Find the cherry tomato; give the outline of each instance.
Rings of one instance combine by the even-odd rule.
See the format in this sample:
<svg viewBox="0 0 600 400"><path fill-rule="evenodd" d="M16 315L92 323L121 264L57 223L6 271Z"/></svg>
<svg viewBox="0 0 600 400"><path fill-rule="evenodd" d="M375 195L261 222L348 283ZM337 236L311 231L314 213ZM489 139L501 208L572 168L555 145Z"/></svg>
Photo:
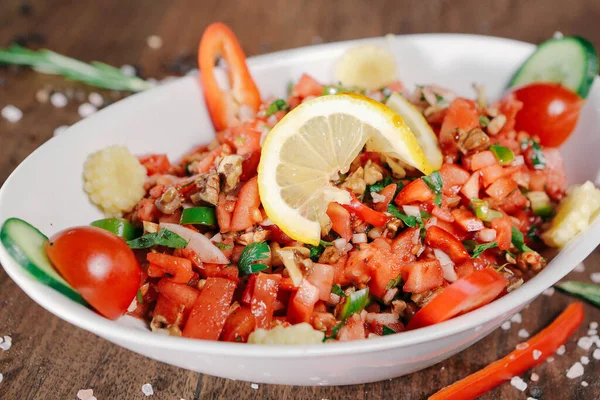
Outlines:
<svg viewBox="0 0 600 400"><path fill-rule="evenodd" d="M490 268L472 272L463 278L456 281L446 288L432 300L415 314L409 322L407 329L415 329L439 323L482 306L494 300L502 291L506 287L507 281L504 277Z"/></svg>
<svg viewBox="0 0 600 400"><path fill-rule="evenodd" d="M584 100L575 93L558 84L548 83L535 83L516 90L514 94L519 101L523 102L523 108L516 114L516 130L523 130L532 135L539 136L541 144L550 147L558 147L570 136L576 125Z"/></svg>
<svg viewBox="0 0 600 400"><path fill-rule="evenodd" d="M91 305L101 314L110 319L116 319L124 314L138 290L141 278L141 269L133 252L124 241L115 235L100 228L86 226L66 229L51 237L45 246L46 253L54 266L66 281Z"/></svg>

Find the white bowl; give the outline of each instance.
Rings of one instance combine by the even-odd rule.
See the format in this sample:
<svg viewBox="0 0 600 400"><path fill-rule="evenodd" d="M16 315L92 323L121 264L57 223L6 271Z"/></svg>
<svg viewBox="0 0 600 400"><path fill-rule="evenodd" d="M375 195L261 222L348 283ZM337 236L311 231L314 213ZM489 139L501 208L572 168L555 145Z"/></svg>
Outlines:
<svg viewBox="0 0 600 400"><path fill-rule="evenodd" d="M36 281L11 259L4 248L0 246L0 261L9 275L32 299L52 313L74 325L94 333L112 342L148 357L188 369L217 376L256 382L298 385L347 385L382 380L417 371L447 358L478 341L564 276L586 257L600 243L600 222L596 221L589 229L574 240L536 277L517 290L486 306L454 319L431 327L369 340L309 346L271 346L216 342L164 336L151 333L141 322L128 317L110 321ZM194 145L207 142L213 137L213 129L203 102L200 88L195 77L186 77L147 92L130 97L80 122L36 150L11 175L0 190L0 224L10 217L17 217L28 221L48 235L70 226L85 225L101 216L100 212L90 204L82 189L82 166L88 153L113 144L127 145L135 154L165 152L174 160ZM401 79L408 86L418 83L436 83L472 97L471 83L476 82L486 84L491 98L498 98L511 75L535 47L530 44L497 38L463 35L415 35L392 38L389 43L398 60ZM274 53L249 59L249 64L263 96L283 95L288 82L307 72L323 82L331 82L334 61L349 47L368 42L388 45L388 39L380 38L316 46ZM595 180L600 164L600 137L595 130L600 124L600 85L596 82L582 113L578 129L561 149L571 183Z"/></svg>

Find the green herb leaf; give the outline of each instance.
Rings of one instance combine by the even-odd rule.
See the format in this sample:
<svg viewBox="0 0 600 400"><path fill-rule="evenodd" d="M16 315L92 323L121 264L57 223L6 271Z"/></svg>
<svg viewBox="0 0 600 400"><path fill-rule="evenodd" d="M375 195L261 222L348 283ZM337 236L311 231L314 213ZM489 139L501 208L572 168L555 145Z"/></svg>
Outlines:
<svg viewBox="0 0 600 400"><path fill-rule="evenodd" d="M434 193L435 197L434 202L439 206L441 206L442 200L442 192L443 180L439 171L434 171L430 176L424 176L421 178Z"/></svg>
<svg viewBox="0 0 600 400"><path fill-rule="evenodd" d="M323 241L325 240L320 240L320 245L321 245L326 247L333 246L334 243L333 242Z"/></svg>
<svg viewBox="0 0 600 400"><path fill-rule="evenodd" d="M254 262L268 258L270 252L270 248L266 242L257 242L247 245L243 250L238 262L238 268L241 276L252 274L258 272L267 268L267 266L263 264L252 264Z"/></svg>
<svg viewBox="0 0 600 400"><path fill-rule="evenodd" d="M133 240L126 242L131 249L144 249L159 245L165 246L171 248L183 248L187 246L188 242L183 238L175 233L163 228L157 233L150 233Z"/></svg>
<svg viewBox="0 0 600 400"><path fill-rule="evenodd" d="M242 337L240 336L236 336L235 338L236 342L242 342Z"/></svg>
<svg viewBox="0 0 600 400"><path fill-rule="evenodd" d="M505 165L509 164L514 161L515 157L514 152L510 148L503 146L497 145L493 145L489 148L494 154L500 163L501 165Z"/></svg>
<svg viewBox="0 0 600 400"><path fill-rule="evenodd" d="M545 169L546 165L546 161L545 156L539 144L535 141L531 141L532 145L533 152L532 163L534 169Z"/></svg>
<svg viewBox="0 0 600 400"><path fill-rule="evenodd" d="M138 289L137 294L137 301L139 304L143 304L144 300L143 302L143 297L142 293L140 289Z"/></svg>
<svg viewBox="0 0 600 400"><path fill-rule="evenodd" d="M491 121L490 120L487 116L483 115L480 115L479 118L479 122L482 128L484 128L488 126Z"/></svg>
<svg viewBox="0 0 600 400"><path fill-rule="evenodd" d="M471 258L478 258L485 250L497 247L499 243L495 242L489 242L487 243L477 244L473 249L472 253Z"/></svg>
<svg viewBox="0 0 600 400"><path fill-rule="evenodd" d="M563 282L556 285L558 289L567 293L574 296L581 298L589 302L597 307L600 307L600 285L588 283L571 281L566 281L568 282Z"/></svg>
<svg viewBox="0 0 600 400"><path fill-rule="evenodd" d="M531 225L526 235L532 242L542 242L542 240L538 234L539 232L539 227L535 225Z"/></svg>
<svg viewBox="0 0 600 400"><path fill-rule="evenodd" d="M438 102L440 102L444 100L444 97L443 96L436 93L435 95Z"/></svg>
<svg viewBox="0 0 600 400"><path fill-rule="evenodd" d="M512 244L521 252L532 252L533 250L527 246L524 242L524 237L522 233L516 228L513 225L512 230Z"/></svg>
<svg viewBox="0 0 600 400"><path fill-rule="evenodd" d="M409 216L401 212L400 211L395 205L389 203L388 208L388 213L392 214L395 217L401 220L406 226L410 227L414 227L417 223L417 219L413 216Z"/></svg>
<svg viewBox="0 0 600 400"><path fill-rule="evenodd" d="M313 262L318 262L318 260L320 256L324 251L326 247L320 244L317 246L311 245L307 245L310 251L310 255L309 256Z"/></svg>
<svg viewBox="0 0 600 400"><path fill-rule="evenodd" d="M387 326L384 325L383 328L383 336L394 334L396 333L396 332Z"/></svg>
<svg viewBox="0 0 600 400"><path fill-rule="evenodd" d="M215 243L216 246L221 250L227 250L232 248L234 246L230 244L219 243Z"/></svg>
<svg viewBox="0 0 600 400"><path fill-rule="evenodd" d="M134 77L126 75L119 69L103 63L95 62L88 64L45 49L34 51L25 48L15 44L7 48L0 49L0 63L20 65L26 65L31 67L41 73L61 75L68 79L83 82L89 85L101 88L137 92L151 88L155 85L138 77Z"/></svg>
<svg viewBox="0 0 600 400"><path fill-rule="evenodd" d="M266 111L266 116L269 116L274 114L279 111L284 111L289 109L289 106L285 100L281 99L277 99L270 104Z"/></svg>
<svg viewBox="0 0 600 400"><path fill-rule="evenodd" d="M332 293L341 297L347 297L347 296L338 284L334 284L332 287L331 293Z"/></svg>
<svg viewBox="0 0 600 400"><path fill-rule="evenodd" d="M402 279L402 277L400 273L395 279L390 280L388 284L386 286L386 290L389 290L396 287L401 283Z"/></svg>
<svg viewBox="0 0 600 400"><path fill-rule="evenodd" d="M323 342L330 340L336 339L337 334L340 328L344 325L345 321L343 321L341 322L333 328L331 330L331 335L329 336L326 335L323 339Z"/></svg>
<svg viewBox="0 0 600 400"><path fill-rule="evenodd" d="M341 314L341 319L345 320L353 314L361 312L365 308L369 301L369 291L368 286L367 288L356 291L352 293L347 297L342 309Z"/></svg>
<svg viewBox="0 0 600 400"><path fill-rule="evenodd" d="M384 188L389 185L393 183L392 177L388 176L387 175L384 179L374 184L370 185L367 186L367 192L379 192Z"/></svg>

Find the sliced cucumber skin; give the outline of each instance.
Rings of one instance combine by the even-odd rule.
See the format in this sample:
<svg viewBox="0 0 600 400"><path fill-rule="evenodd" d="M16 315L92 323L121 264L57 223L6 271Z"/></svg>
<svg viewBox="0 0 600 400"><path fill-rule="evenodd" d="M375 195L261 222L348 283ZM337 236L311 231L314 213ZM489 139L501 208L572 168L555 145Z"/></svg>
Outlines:
<svg viewBox="0 0 600 400"><path fill-rule="evenodd" d="M596 76L598 75L599 65L598 55L593 45L587 39L577 36L563 37L565 38L547 40L539 45L535 51L519 68L510 81L508 87L520 86L535 82L552 82L561 83L552 80L544 81L533 81L528 79L524 79L522 75L526 66L530 63L535 62L535 56L541 51L546 51L548 47L559 41L572 41L574 46L580 46L586 58L583 70L578 73L582 74L577 87L568 87L583 98L587 97Z"/></svg>
<svg viewBox="0 0 600 400"><path fill-rule="evenodd" d="M11 234L11 226L15 224L20 224L30 230L32 234L38 235L46 240L49 240L44 234L30 224L18 218L10 218L5 221L0 232L0 240L14 260L26 270L35 278L40 282L58 291L70 299L75 301L83 305L87 306L87 302L64 280L59 280L46 273L43 268L32 262L22 249L18 242ZM49 267L53 268L49 262L48 260Z"/></svg>

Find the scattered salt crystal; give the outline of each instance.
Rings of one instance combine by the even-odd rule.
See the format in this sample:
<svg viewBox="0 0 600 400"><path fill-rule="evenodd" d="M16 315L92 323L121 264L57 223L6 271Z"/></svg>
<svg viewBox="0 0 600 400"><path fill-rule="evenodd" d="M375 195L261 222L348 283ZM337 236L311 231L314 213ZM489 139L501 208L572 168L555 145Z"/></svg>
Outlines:
<svg viewBox="0 0 600 400"><path fill-rule="evenodd" d="M539 379L539 375L535 373L532 373L530 378L532 382L537 382Z"/></svg>
<svg viewBox="0 0 600 400"><path fill-rule="evenodd" d="M589 327L589 329L597 329L599 325L598 326L598 322L592 321L594 322L590 322Z"/></svg>
<svg viewBox="0 0 600 400"><path fill-rule="evenodd" d="M559 355L563 355L565 353L566 349L564 345L562 345L557 349L556 354Z"/></svg>
<svg viewBox="0 0 600 400"><path fill-rule="evenodd" d="M163 43L163 42L162 38L156 35L152 35L148 37L146 41L148 46L153 49L158 49L162 47Z"/></svg>
<svg viewBox="0 0 600 400"><path fill-rule="evenodd" d="M66 131L69 127L68 125L61 125L54 130L53 135L53 136L57 136Z"/></svg>
<svg viewBox="0 0 600 400"><path fill-rule="evenodd" d="M587 356L582 356L580 359L580 361L582 365L586 365L589 364L590 360Z"/></svg>
<svg viewBox="0 0 600 400"><path fill-rule="evenodd" d="M445 366L442 366L440 369L440 371L444 371L445 370Z"/></svg>
<svg viewBox="0 0 600 400"><path fill-rule="evenodd" d="M534 360L538 360L541 357L542 353L540 350L534 349L533 352L533 358Z"/></svg>
<svg viewBox="0 0 600 400"><path fill-rule="evenodd" d="M523 343L519 343L516 347L517 350L524 350L528 348L529 346L529 344L525 342Z"/></svg>
<svg viewBox="0 0 600 400"><path fill-rule="evenodd" d="M3 379L3 375L1 372L0 374L0 381L1 383Z"/></svg>
<svg viewBox="0 0 600 400"><path fill-rule="evenodd" d="M121 66L120 70L124 75L132 77L136 75L136 69L132 65L126 64L122 66Z"/></svg>
<svg viewBox="0 0 600 400"><path fill-rule="evenodd" d="M516 376L512 378L510 382L512 386L523 392L524 391L527 389L527 383L517 376Z"/></svg>
<svg viewBox="0 0 600 400"><path fill-rule="evenodd" d="M41 103L45 103L49 100L50 96L50 93L48 89L41 89L37 91L35 95L36 100Z"/></svg>
<svg viewBox="0 0 600 400"><path fill-rule="evenodd" d="M588 330L587 334L590 336L597 335L598 331L595 329L591 329L589 330Z"/></svg>
<svg viewBox="0 0 600 400"><path fill-rule="evenodd" d="M193 76L198 74L199 73L199 69L197 68L193 68L191 69L184 75L189 76Z"/></svg>
<svg viewBox="0 0 600 400"><path fill-rule="evenodd" d="M600 360L600 349L595 349L592 355L593 358L597 360Z"/></svg>
<svg viewBox="0 0 600 400"><path fill-rule="evenodd" d="M542 292L542 294L548 296L552 296L555 292L555 291L554 287L550 287Z"/></svg>
<svg viewBox="0 0 600 400"><path fill-rule="evenodd" d="M581 386L586 387L588 386L588 382L584 381L582 381L581 384Z"/></svg>
<svg viewBox="0 0 600 400"><path fill-rule="evenodd" d="M150 396L154 395L154 392L152 387L150 383L147 383L143 385L141 389L145 396Z"/></svg>
<svg viewBox="0 0 600 400"><path fill-rule="evenodd" d="M5 336L2 338L0 338L0 349L7 351L11 348L12 344L12 338L9 336Z"/></svg>
<svg viewBox="0 0 600 400"><path fill-rule="evenodd" d="M259 387L259 385L255 383L252 383L251 386L252 389L257 390Z"/></svg>
<svg viewBox="0 0 600 400"><path fill-rule="evenodd" d="M83 390L79 390L77 394L77 398L81 400L97 400L95 396L93 394L93 389L81 389Z"/></svg>
<svg viewBox="0 0 600 400"><path fill-rule="evenodd" d="M591 280L595 283L600 283L600 272L595 272L590 275Z"/></svg>
<svg viewBox="0 0 600 400"><path fill-rule="evenodd" d="M585 271L585 267L583 263L581 263L577 265L574 269L575 272L583 272Z"/></svg>
<svg viewBox="0 0 600 400"><path fill-rule="evenodd" d="M23 114L21 110L18 108L12 105L7 105L1 110L0 114L8 121L12 123L18 122L18 121L22 119Z"/></svg>
<svg viewBox="0 0 600 400"><path fill-rule="evenodd" d="M547 363L550 363L554 361L554 357L551 356L546 359Z"/></svg>
<svg viewBox="0 0 600 400"><path fill-rule="evenodd" d="M511 317L510 320L512 322L517 323L521 323L522 321L522 317L520 313L517 313Z"/></svg>
<svg viewBox="0 0 600 400"><path fill-rule="evenodd" d="M558 31L556 31L555 33L554 31L553 38L556 39L562 39L564 36L562 32Z"/></svg>
<svg viewBox="0 0 600 400"><path fill-rule="evenodd" d="M501 326L502 329L505 330L509 330L511 327L511 322L509 321L505 321Z"/></svg>
<svg viewBox="0 0 600 400"><path fill-rule="evenodd" d="M531 397L527 397L527 399L525 400L538 400L538 399Z"/></svg>
<svg viewBox="0 0 600 400"><path fill-rule="evenodd" d="M88 96L88 100L92 105L96 107L100 107L104 104L104 100L102 96L99 93L95 92L91 92Z"/></svg>
<svg viewBox="0 0 600 400"><path fill-rule="evenodd" d="M67 98L64 94L59 92L54 92L50 97L50 101L53 106L57 108L61 108L65 107L68 103L68 99Z"/></svg>
<svg viewBox="0 0 600 400"><path fill-rule="evenodd" d="M578 339L577 345L581 348L585 350L589 350L594 343L594 341L592 338L585 336L582 337Z"/></svg>
<svg viewBox="0 0 600 400"><path fill-rule="evenodd" d="M83 118L85 118L89 116L97 111L97 108L93 105L89 103L83 103L78 107L78 111L79 115Z"/></svg>
<svg viewBox="0 0 600 400"><path fill-rule="evenodd" d="M529 336L529 335L528 331L524 329L520 329L518 332L518 336L524 338L528 338Z"/></svg>
<svg viewBox="0 0 600 400"><path fill-rule="evenodd" d="M566 374L567 378L572 379L577 378L583 375L584 371L584 369L581 363L579 362L575 362L570 368L567 372Z"/></svg>

